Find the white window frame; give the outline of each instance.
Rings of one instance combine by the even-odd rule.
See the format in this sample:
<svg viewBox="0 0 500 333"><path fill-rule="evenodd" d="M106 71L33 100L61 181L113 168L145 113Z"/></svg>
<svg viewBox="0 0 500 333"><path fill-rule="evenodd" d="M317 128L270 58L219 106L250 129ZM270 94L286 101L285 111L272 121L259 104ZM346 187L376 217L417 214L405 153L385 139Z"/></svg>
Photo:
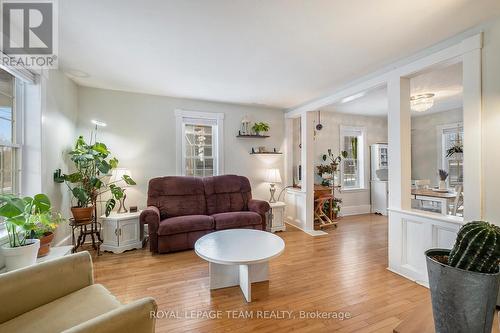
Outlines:
<svg viewBox="0 0 500 333"><path fill-rule="evenodd" d="M215 140L213 155L214 157L214 175L220 175L224 174L224 160L223 137L224 113L220 113L204 112L183 110L175 110L176 122L176 175L185 175L185 149L184 130L185 118L194 119L192 118L203 120L215 121L218 130L214 133L212 140Z"/></svg>
<svg viewBox="0 0 500 333"><path fill-rule="evenodd" d="M7 72L13 76L13 89L12 102L13 106L12 119L12 142L2 141L0 139L0 147L9 147L13 149L13 156L14 160L12 180L14 188L12 190L13 195L21 195L22 182L22 148L24 129L23 123L24 107L24 82L12 74L13 73ZM5 225L2 219L0 222L0 232L5 231Z"/></svg>
<svg viewBox="0 0 500 333"><path fill-rule="evenodd" d="M455 123L450 123L442 125L437 125L437 143L438 147L437 152L438 155L437 160L437 165L438 169L442 169L449 172L448 165L446 157L445 140L443 136L445 130L460 128L464 131L464 126L463 122L457 122ZM446 182L449 186L449 176ZM462 164L464 159L462 158ZM463 169L463 163L462 166Z"/></svg>
<svg viewBox="0 0 500 333"><path fill-rule="evenodd" d="M356 136L358 136L358 150L357 154L358 164L358 186L352 187L346 187L344 183L344 164L342 161L340 164L340 183L343 191L347 191L366 190L365 169L365 155L367 131L366 127L350 126L340 125L340 139L339 143L340 151L344 151L344 136L352 136L357 133L361 134Z"/></svg>

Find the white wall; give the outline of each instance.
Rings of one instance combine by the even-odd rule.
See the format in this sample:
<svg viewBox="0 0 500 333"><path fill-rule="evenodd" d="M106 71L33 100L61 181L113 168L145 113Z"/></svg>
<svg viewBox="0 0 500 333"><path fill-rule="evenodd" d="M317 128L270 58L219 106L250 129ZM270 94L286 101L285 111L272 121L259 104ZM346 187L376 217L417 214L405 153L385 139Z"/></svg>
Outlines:
<svg viewBox="0 0 500 333"><path fill-rule="evenodd" d="M54 210L59 211L67 218L71 217L70 209L72 196L65 185L54 183L53 178L53 172L60 168L64 174L71 170L72 164L68 157L67 153L71 148L75 139L75 134L77 114L77 86L61 72L57 70L50 70L44 74L41 81L42 87L42 122L41 126L42 136L42 192L48 195L50 199ZM54 244L57 244L70 234L69 226L66 224L59 227L55 234Z"/></svg>
<svg viewBox="0 0 500 333"><path fill-rule="evenodd" d="M176 145L175 110L179 109L192 111L224 113L224 139L225 173L247 176L250 180L254 198L269 199L268 185L262 183L266 167L279 167L283 175L283 157L250 156L251 147L265 145L268 149L275 148L283 150L284 128L284 116L281 110L257 106L249 106L184 99L82 87L78 88L78 133L88 137L92 127L91 120L96 119L106 122L108 126L99 130L98 140L104 142L118 159L121 167L129 168L138 185L127 190L127 205L138 205L140 209L146 205L148 180L154 177L172 175L176 175ZM240 139L236 138L243 116L247 114L252 122L259 121L269 122L271 128L267 139Z"/></svg>
<svg viewBox="0 0 500 333"><path fill-rule="evenodd" d="M438 134L438 126L459 122L463 122L463 113L462 109L455 109L442 112L425 114L417 116L411 117L412 137L411 135L412 157L412 179L429 179L432 185L436 185L439 183L438 170L443 167L438 164L438 156L441 150L441 146L440 142L441 138Z"/></svg>
<svg viewBox="0 0 500 333"><path fill-rule="evenodd" d="M490 221L500 225L500 210L499 199L500 179L499 175L500 165L500 156L498 147L500 140L500 63L500 18L484 27L484 33L482 59L482 126L483 134L482 138L483 178L482 184L483 200L483 216Z"/></svg>
<svg viewBox="0 0 500 333"><path fill-rule="evenodd" d="M343 211L347 214L369 212L370 198L370 153L369 146L376 143L387 142L387 117L378 117L354 115L345 114L330 112L322 112L321 117L321 122L324 128L320 131L317 131L314 144L315 156L315 166L326 163L320 158L330 147L335 155L340 151L339 140L340 142L340 125L346 126L365 127L367 136L364 149L365 169L365 189L361 190L347 191L345 190L337 195L343 199ZM316 183L321 183L321 178L316 175Z"/></svg>

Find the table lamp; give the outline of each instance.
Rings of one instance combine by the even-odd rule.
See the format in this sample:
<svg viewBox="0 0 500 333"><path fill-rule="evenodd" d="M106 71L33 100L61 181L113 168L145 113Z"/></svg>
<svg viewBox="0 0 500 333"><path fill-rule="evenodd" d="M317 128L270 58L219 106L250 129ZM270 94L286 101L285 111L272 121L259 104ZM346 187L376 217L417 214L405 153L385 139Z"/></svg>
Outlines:
<svg viewBox="0 0 500 333"><path fill-rule="evenodd" d="M276 183L280 183L282 182L279 169L275 168L271 168L266 170L266 174L265 181L266 182L270 183L270 190L271 196L269 202L271 203L275 203L276 201L275 197L274 197L276 189L275 190L275 185Z"/></svg>
<svg viewBox="0 0 500 333"><path fill-rule="evenodd" d="M127 175L131 176L131 171L125 168L116 168L112 170L112 174L110 180L110 184L113 184L123 189L124 193L123 192L123 197L119 199L119 207L117 213L121 214L122 213L127 213L128 211L125 206L125 202L126 196L125 192L126 188L130 186L124 181L123 176Z"/></svg>

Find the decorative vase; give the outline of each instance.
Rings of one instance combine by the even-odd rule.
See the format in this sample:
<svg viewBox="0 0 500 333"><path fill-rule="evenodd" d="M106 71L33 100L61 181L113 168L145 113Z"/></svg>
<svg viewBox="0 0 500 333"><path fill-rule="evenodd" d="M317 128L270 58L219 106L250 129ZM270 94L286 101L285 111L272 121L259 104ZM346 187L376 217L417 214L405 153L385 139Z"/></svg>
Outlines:
<svg viewBox="0 0 500 333"><path fill-rule="evenodd" d="M435 327L435 333L460 332L491 333L495 308L498 293L500 272L493 274L480 273L456 268L440 262L435 257L449 256L450 250L440 249L430 249L425 252L426 257Z"/></svg>
<svg viewBox="0 0 500 333"><path fill-rule="evenodd" d="M37 239L28 239L26 246L12 247L8 244L6 244L1 247L1 251L5 259L6 271L9 271L25 267L32 265L36 263L37 256L40 245L40 241Z"/></svg>
<svg viewBox="0 0 500 333"><path fill-rule="evenodd" d="M91 220L93 216L94 209L93 205L89 207L72 207L71 209L73 217L76 223L77 222L82 222Z"/></svg>
<svg viewBox="0 0 500 333"><path fill-rule="evenodd" d="M54 237L54 233L52 232L51 232L44 234L40 239L40 248L39 248L37 257L42 257L46 255L50 252L50 249L51 243Z"/></svg>
<svg viewBox="0 0 500 333"><path fill-rule="evenodd" d="M439 189L441 190L445 190L447 189L446 182L446 181L441 180L439 183Z"/></svg>

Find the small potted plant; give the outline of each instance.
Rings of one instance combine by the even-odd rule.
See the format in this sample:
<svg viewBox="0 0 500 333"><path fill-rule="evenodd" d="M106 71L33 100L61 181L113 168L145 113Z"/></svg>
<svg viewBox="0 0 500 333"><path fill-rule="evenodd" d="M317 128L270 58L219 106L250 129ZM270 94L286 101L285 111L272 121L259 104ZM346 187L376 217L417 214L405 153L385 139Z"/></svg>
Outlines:
<svg viewBox="0 0 500 333"><path fill-rule="evenodd" d="M58 225L65 220L60 213L50 213L42 216L39 220L35 228L35 238L40 240L40 247L38 251L38 257L42 257L47 255L50 251L51 243L54 237L54 232Z"/></svg>
<svg viewBox="0 0 500 333"><path fill-rule="evenodd" d="M448 172L442 169L439 169L439 179L440 177L439 186L439 190L445 190L447 189L446 182L447 179L449 174L448 173Z"/></svg>
<svg viewBox="0 0 500 333"><path fill-rule="evenodd" d="M40 241L34 237L37 226L43 219L49 219L51 214L50 210L51 206L50 201L45 194L36 194L33 198L29 197L20 198L13 195L0 195L0 216L4 219L8 234L9 242L0 248L5 259L6 270L8 271L28 266L35 263L40 245Z"/></svg>
<svg viewBox="0 0 500 333"><path fill-rule="evenodd" d="M262 132L268 132L270 128L269 124L268 124L264 122L256 122L252 127L252 129L255 133L257 135L261 135Z"/></svg>
<svg viewBox="0 0 500 333"><path fill-rule="evenodd" d="M499 285L500 274L499 270L500 258L500 227L483 221L475 221L466 224L459 230L455 244L452 250L438 249L430 249L425 252L426 257L435 326L436 332L467 332L482 333L491 332Z"/></svg>
<svg viewBox="0 0 500 333"><path fill-rule="evenodd" d="M105 215L108 216L111 212L116 204L116 200L120 200L124 195L124 190L115 184L106 181L109 177L110 171L118 166L118 160L114 157L110 157L111 153L105 144L99 142L91 143L87 143L82 136L79 136L75 144L74 148L69 154L76 167L76 172L69 174L61 174L61 170L56 170L54 177L54 181L58 183L65 183L70 190L78 204L70 209L76 222L88 221L92 219L95 206L99 195L107 192L111 192L111 197L106 201L105 210ZM123 175L123 181L129 185L136 185L135 181L128 175Z"/></svg>

